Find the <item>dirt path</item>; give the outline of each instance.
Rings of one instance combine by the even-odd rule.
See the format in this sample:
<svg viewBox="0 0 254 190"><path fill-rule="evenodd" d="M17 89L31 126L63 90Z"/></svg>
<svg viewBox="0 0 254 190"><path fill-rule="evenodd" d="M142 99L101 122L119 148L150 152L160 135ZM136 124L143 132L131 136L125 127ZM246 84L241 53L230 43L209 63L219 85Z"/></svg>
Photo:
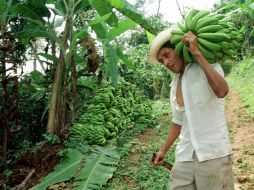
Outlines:
<svg viewBox="0 0 254 190"><path fill-rule="evenodd" d="M235 185L237 190L254 190L254 119L249 117L247 113L247 109L242 105L241 100L239 94L234 90L232 88L228 96L228 100L226 108L227 119L231 132L231 137L233 145L234 155L234 167L233 167L235 178Z"/></svg>

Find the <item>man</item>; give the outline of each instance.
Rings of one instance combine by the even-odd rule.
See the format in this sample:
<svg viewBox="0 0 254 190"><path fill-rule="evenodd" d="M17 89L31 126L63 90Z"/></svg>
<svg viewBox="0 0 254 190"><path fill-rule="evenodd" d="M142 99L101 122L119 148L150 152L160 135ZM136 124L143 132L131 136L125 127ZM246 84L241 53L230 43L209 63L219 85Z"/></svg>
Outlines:
<svg viewBox="0 0 254 190"><path fill-rule="evenodd" d="M232 150L229 138L225 116L224 103L224 98L227 94L229 90L228 84L224 78L224 74L222 68L219 63L211 64L210 65L199 49L196 36L190 32L186 33L183 37L183 42L189 46L189 51L196 59L198 63L185 63L182 57L177 56L174 51L174 47L169 41L171 37L170 28L158 34L151 44L148 60L149 63L161 63L172 72L176 74L171 84L170 101L173 115L172 124L169 134L164 144L156 154L156 158L153 163L155 166L160 165L167 152L176 139L179 137L179 142L177 145L175 155L175 163L171 171L169 185L171 190L190 190L194 189L201 190L234 190L232 170Z"/></svg>

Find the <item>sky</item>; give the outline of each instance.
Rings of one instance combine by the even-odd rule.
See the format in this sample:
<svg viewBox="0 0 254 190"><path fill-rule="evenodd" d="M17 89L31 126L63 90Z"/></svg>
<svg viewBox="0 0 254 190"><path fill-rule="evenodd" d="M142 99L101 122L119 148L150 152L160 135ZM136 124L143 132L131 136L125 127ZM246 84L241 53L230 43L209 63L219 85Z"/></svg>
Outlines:
<svg viewBox="0 0 254 190"><path fill-rule="evenodd" d="M178 8L176 0L161 0L159 12L163 15L164 19L165 20L172 23L177 23L175 22L181 21L181 15ZM199 10L210 10L212 9L214 4L220 2L220 0L178 0L181 10L185 10L187 13L190 8L195 8ZM140 11L143 12L143 11L146 13L145 16L148 16L152 14L156 14L158 9L159 1L160 0L148 0L146 1L150 4L144 6ZM127 0L132 4L133 4L137 1L135 0Z"/></svg>

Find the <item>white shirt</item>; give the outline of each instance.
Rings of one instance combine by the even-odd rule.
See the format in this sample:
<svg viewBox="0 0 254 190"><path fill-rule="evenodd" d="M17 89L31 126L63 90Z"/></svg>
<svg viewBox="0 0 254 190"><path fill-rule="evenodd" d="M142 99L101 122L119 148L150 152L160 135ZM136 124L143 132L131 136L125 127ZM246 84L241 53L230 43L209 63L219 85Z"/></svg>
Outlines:
<svg viewBox="0 0 254 190"><path fill-rule="evenodd" d="M176 162L189 161L193 161L193 152L195 151L200 162L203 161L218 158L232 154L231 144L229 138L225 115L225 108L224 99L217 97L209 85L204 72L199 64L193 63L195 64L188 64L185 69L182 79L182 90L185 107L179 107L176 101L176 95L177 83L179 79L179 75L178 73L171 83L170 101L172 109L173 117L172 122L182 126L179 138L180 140L176 148ZM220 64L217 63L212 65L217 72L223 76L224 74Z"/></svg>

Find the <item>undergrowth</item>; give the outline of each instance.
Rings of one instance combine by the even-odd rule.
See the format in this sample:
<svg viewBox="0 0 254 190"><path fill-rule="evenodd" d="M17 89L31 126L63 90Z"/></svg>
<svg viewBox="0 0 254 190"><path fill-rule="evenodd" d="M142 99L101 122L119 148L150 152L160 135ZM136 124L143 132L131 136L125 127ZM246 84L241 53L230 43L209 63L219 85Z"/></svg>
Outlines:
<svg viewBox="0 0 254 190"><path fill-rule="evenodd" d="M156 101L153 107L154 113L158 119L157 121L158 125L145 131L140 135L133 139L133 131L125 135L120 141L121 145L120 150L121 158L120 163L116 172L113 179L112 178L105 189L110 190L128 190L133 189L142 190L140 189L149 190L159 190L167 189L169 174L167 170L161 167L154 167L150 161L153 153L160 148L160 147L164 142L168 134L169 128L171 124L171 118L169 106L169 101ZM172 147L168 153L166 159L169 162L174 163L174 155L175 147Z"/></svg>
<svg viewBox="0 0 254 190"><path fill-rule="evenodd" d="M242 61L238 63L236 63L227 78L231 87L235 88L239 93L243 103L243 106L247 108L249 116L250 115L253 119L254 117L254 80L253 76L254 70L254 60L253 58L249 58Z"/></svg>

